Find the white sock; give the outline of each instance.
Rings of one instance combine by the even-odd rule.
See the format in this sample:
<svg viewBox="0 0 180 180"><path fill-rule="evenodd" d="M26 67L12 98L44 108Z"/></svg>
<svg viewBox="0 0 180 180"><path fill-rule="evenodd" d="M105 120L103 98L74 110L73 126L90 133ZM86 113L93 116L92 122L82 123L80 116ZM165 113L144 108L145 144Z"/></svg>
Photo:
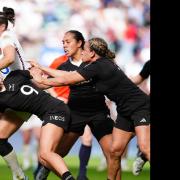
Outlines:
<svg viewBox="0 0 180 180"><path fill-rule="evenodd" d="M25 178L24 172L22 170L18 162L16 154L14 150L13 150L7 155L2 157L6 162L7 164L10 168L13 174L13 179L17 178L18 180L18 178L21 179Z"/></svg>

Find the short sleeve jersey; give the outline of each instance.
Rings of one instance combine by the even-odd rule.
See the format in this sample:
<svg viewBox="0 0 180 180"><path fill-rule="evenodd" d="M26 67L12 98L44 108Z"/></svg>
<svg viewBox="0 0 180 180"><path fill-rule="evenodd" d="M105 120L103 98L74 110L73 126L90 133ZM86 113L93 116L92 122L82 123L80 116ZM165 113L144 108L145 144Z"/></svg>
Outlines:
<svg viewBox="0 0 180 180"><path fill-rule="evenodd" d="M85 115L92 114L90 113L95 113L101 111L107 111L108 113L108 109L105 103L105 99L104 95L96 91L95 85L93 81L92 80L88 80L81 83L78 83L74 85L70 85L70 93L68 103L68 105L72 111L73 109L74 111L83 113ZM71 63L71 61L70 59L57 68L60 70L71 71L75 71L86 66L86 63L81 63L80 66L75 65Z"/></svg>
<svg viewBox="0 0 180 180"><path fill-rule="evenodd" d="M108 97L108 98L116 103L118 113L122 115L123 116L128 116L130 115L136 110L142 106L147 102L145 101L149 101L149 97L134 84L124 73L115 63L108 59L104 58L101 58L96 61L89 64L80 69L77 70L86 80L91 79L95 82L95 85L96 91L100 92Z"/></svg>
<svg viewBox="0 0 180 180"><path fill-rule="evenodd" d="M150 60L148 60L144 65L140 73L140 75L143 79L147 79L150 75Z"/></svg>
<svg viewBox="0 0 180 180"><path fill-rule="evenodd" d="M8 46L13 46L15 48L16 52L15 57L15 61L10 65L8 67L1 70L1 74L2 74L4 78L12 71L20 69L21 70L25 70L29 68L30 66L31 65L27 62L26 61L25 55L23 50L13 30L6 30L5 33L4 31L0 37L0 61L4 56L4 54L3 49L7 47Z"/></svg>
<svg viewBox="0 0 180 180"><path fill-rule="evenodd" d="M29 113L35 114L41 117L47 111L52 109L58 105L61 101L53 97L44 91L40 89L31 83L30 79L32 78L28 70L15 70L17 71L12 71L6 78L4 81L4 84L7 90L7 91L3 92L2 98L4 98L0 101L3 101L6 106L6 107L13 108L11 109L27 112L31 112Z"/></svg>

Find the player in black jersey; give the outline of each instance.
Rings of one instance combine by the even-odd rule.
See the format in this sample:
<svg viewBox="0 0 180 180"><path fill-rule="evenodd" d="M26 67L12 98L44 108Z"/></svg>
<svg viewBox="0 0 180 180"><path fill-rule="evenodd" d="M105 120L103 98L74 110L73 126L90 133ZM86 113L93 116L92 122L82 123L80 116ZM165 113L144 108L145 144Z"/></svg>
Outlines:
<svg viewBox="0 0 180 180"><path fill-rule="evenodd" d="M105 155L107 160L107 164L110 164L111 159L110 158L110 145L112 141L112 136L113 122L110 116L109 110L105 102L105 98L103 94L96 91L93 80L89 80L78 84L70 85L70 92L68 101L68 105L71 111L71 121L70 126L67 133L63 136L64 141L61 141L59 148L59 152L63 157L67 155L73 145L79 137L83 134L85 126L88 125L99 143ZM84 45L84 39L81 34L81 33L77 31L72 30L65 33L63 40L63 44L65 52L68 57L67 61L58 67L58 69L68 71L74 71L85 67L89 63L82 63L81 58L82 49ZM83 171L82 175L80 172L77 179L80 180L86 180L85 174ZM41 175L41 171L45 172L46 171L41 165L38 169L36 173ZM48 174L46 172L45 176ZM42 176L44 178L48 178Z"/></svg>
<svg viewBox="0 0 180 180"><path fill-rule="evenodd" d="M107 44L103 39L99 38L93 38L85 43L84 49L82 55L82 60L85 62L90 62L85 67L72 72L67 72L58 70L54 70L47 68L39 66L42 70L54 78L46 79L40 76L36 76L35 78L37 82L42 83L46 85L57 86L72 84L83 81L92 79L95 84L95 89L99 92L106 95L108 98L116 103L117 107L118 116L114 126L113 133L113 140L111 148L111 157L115 162L108 166L108 179L114 180L118 171L121 158L122 154L128 143L135 133L137 137L137 141L141 151L142 151L148 160L150 160L150 107L149 97L134 84L124 73L111 59L115 58L115 54L110 51ZM37 66L39 65L33 63L31 64Z"/></svg>
<svg viewBox="0 0 180 180"><path fill-rule="evenodd" d="M146 80L147 80L150 75L150 60L148 60L144 65L142 69L139 74L131 78L132 81L137 85L139 85ZM147 159L144 155L140 150L138 146L138 150L137 157L133 163L133 167L132 171L135 176L139 175L143 168L143 167L147 161Z"/></svg>
<svg viewBox="0 0 180 180"><path fill-rule="evenodd" d="M47 93L43 91L38 87L34 83L36 84L34 80L31 80L33 75L41 72L36 68L32 68L30 71L26 70L15 70L8 74L4 81L4 85L7 90L0 93L0 102L4 107L4 111L8 108L18 111L22 111L31 113L36 115L43 120L43 124L41 130L39 152L39 161L47 167L51 169L60 177L64 179L68 176L70 179L74 179L70 173L66 165L61 157L56 152L57 147L64 133L68 128L70 117L70 113L68 107L61 101L51 96ZM22 125L23 121L19 121L19 119L10 118L10 119L5 118L5 114L1 116L0 125L0 138L7 139ZM1 147L4 148L4 146Z"/></svg>
<svg viewBox="0 0 180 180"><path fill-rule="evenodd" d="M67 106L60 101L58 101L42 91L31 83L29 71L20 71L23 70L27 70L30 66L26 61L22 48L20 44L12 27L15 25L15 11L11 8L3 7L3 10L0 14L0 73L2 73L4 79L4 85L0 85L2 87L0 91L0 154L7 163L8 167L10 167L12 171L13 175L13 180L25 180L27 179L17 161L17 158L12 146L8 141L8 138L22 125L23 121L16 113L8 108L24 111L36 114L44 120L44 124L41 135L39 156L41 161L46 165L49 166L60 176L62 175L64 180L67 176L71 176L65 164L62 159L59 155L55 153L56 148L63 134L65 129L67 129L69 118L69 110ZM31 72L35 71L33 67ZM26 112L26 116L30 114ZM6 89L3 89L5 84Z"/></svg>
<svg viewBox="0 0 180 180"><path fill-rule="evenodd" d="M65 129L67 129L69 118L69 111L67 106L61 102L57 102L57 100L46 94L35 86L34 86L30 80L30 76L28 71L20 71L26 69L30 66L26 61L22 48L13 30L15 19L15 14L12 8L3 7L3 10L0 14L0 72L4 77L4 86L0 85L1 86L0 95L0 154L7 163L11 169L13 174L13 180L25 180L27 179L17 161L16 155L11 145L8 141L8 138L22 125L23 121L16 113L8 108L18 110L29 112L38 115L43 118L44 122L44 126L42 128L39 157L44 164L49 166L65 179L67 175L71 176L65 164L62 159L59 155L55 153L56 147L60 140ZM53 133L57 134L55 137ZM49 110L47 106L50 106ZM25 114L29 116L29 113ZM4 87L5 84L6 90Z"/></svg>
<svg viewBox="0 0 180 180"><path fill-rule="evenodd" d="M13 33L13 28L15 24L15 13L13 9L7 7L3 7L1 12L0 13L0 93L5 90L4 89L3 81L4 77L12 70L19 69L25 67L21 65L24 65L23 61L20 62L16 52L16 50L21 49L22 50L21 46L14 32ZM24 173L17 160L17 157L15 152L9 142L0 135L0 154L2 157L6 162L9 168L11 169L12 175L13 180L21 179L23 180L27 180L28 178ZM8 115L8 118L13 118L16 120L20 118L15 113L11 111L12 112L6 112L6 115ZM0 104L0 115L0 116L4 115L1 113L5 108L5 104ZM18 51L20 56L21 54L22 56L22 51ZM2 135L2 133L6 133L6 130L0 132ZM1 123L1 127L3 127L2 124L2 120ZM26 115L29 116L29 114ZM19 122L21 121L20 119Z"/></svg>

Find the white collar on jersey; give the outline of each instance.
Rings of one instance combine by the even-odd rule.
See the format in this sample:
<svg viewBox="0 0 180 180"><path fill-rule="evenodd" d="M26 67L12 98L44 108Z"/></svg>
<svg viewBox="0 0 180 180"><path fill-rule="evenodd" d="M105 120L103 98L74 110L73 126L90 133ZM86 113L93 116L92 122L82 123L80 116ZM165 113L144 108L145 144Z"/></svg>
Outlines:
<svg viewBox="0 0 180 180"><path fill-rule="evenodd" d="M74 65L79 67L81 65L82 61L81 59L78 61L73 61L72 58L69 58L70 62Z"/></svg>

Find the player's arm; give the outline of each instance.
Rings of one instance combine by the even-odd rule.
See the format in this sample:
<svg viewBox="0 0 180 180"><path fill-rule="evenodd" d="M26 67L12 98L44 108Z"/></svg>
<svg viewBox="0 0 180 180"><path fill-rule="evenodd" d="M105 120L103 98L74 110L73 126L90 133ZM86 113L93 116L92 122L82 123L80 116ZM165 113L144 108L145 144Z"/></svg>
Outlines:
<svg viewBox="0 0 180 180"><path fill-rule="evenodd" d="M37 82L33 79L31 79L31 82L36 86L39 88L44 90L47 89L51 88L52 87L47 85L41 84Z"/></svg>
<svg viewBox="0 0 180 180"><path fill-rule="evenodd" d="M5 68L12 64L15 60L15 48L11 45L7 45L7 46L3 48L3 52L4 56L3 57L0 61L0 70Z"/></svg>
<svg viewBox="0 0 180 180"><path fill-rule="evenodd" d="M48 76L43 73L43 71L36 67L31 67L33 68L29 69L30 74L32 78L31 81L32 83L41 89L47 89L51 87L44 84L42 84L36 81L35 77L40 77L38 78L42 77L47 78Z"/></svg>
<svg viewBox="0 0 180 180"><path fill-rule="evenodd" d="M139 74L134 77L131 78L132 81L137 85L141 84L144 80L148 78L150 74L150 60L148 60L144 65L142 69Z"/></svg>
<svg viewBox="0 0 180 180"><path fill-rule="evenodd" d="M135 76L130 79L137 85L141 84L144 80L144 78L139 74Z"/></svg>
<svg viewBox="0 0 180 180"><path fill-rule="evenodd" d="M41 71L42 70L47 74L52 77L59 77L66 76L67 74L67 77L69 72L55 69L50 68L46 67L44 67L40 66Z"/></svg>
<svg viewBox="0 0 180 180"><path fill-rule="evenodd" d="M41 76L38 76L34 77L35 81L41 84L43 84L49 86L61 86L73 84L80 82L85 80L84 77L82 77L79 73L75 71L70 72L60 71L59 69L59 76L54 78L47 78L47 79Z"/></svg>
<svg viewBox="0 0 180 180"><path fill-rule="evenodd" d="M68 72L55 69L54 69L47 67L42 66L36 62L34 61L29 61L30 64L34 67L36 67L40 69L45 73L52 77L62 77L60 76L68 74Z"/></svg>

